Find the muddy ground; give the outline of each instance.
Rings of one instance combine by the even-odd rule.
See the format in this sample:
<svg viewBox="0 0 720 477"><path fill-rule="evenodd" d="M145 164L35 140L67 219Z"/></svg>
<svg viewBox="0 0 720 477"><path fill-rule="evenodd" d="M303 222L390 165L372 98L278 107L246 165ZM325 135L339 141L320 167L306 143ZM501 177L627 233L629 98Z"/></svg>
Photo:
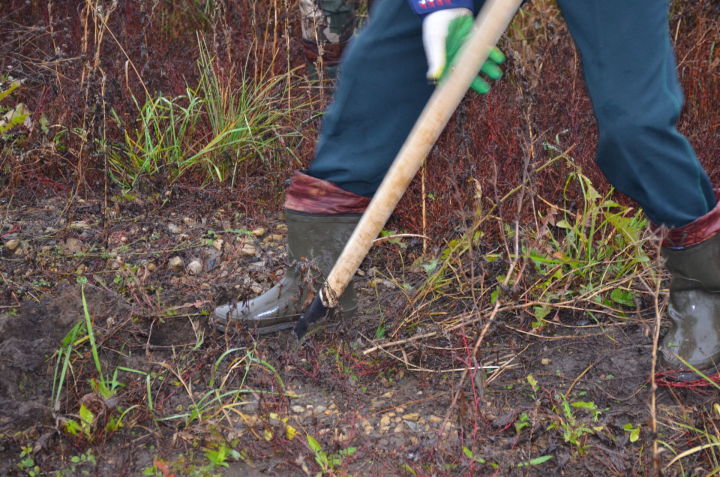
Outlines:
<svg viewBox="0 0 720 477"><path fill-rule="evenodd" d="M501 46L508 55L505 77L486 98L467 97L386 229L411 233L386 237L372 249L356 280L361 306L355 319L322 327L300 344L286 331L265 337L241 328L218 333L209 312L218 304L254 297L280 279L287 262L281 200L286 178L312 158L319 116L330 95L306 83L297 2L212 1L8 1L0 18L0 71L24 82L0 107L27 104L30 122L0 140L0 476L412 475L713 475L720 469L717 394L714 389L659 388L654 409L650 375L655 325L654 287L647 275L630 277L618 287L636 294L622 306L584 301L557 308L538 320L535 297L502 279L511 264L515 224L527 224L517 244L537 248L551 258L568 250L550 248L548 231L563 209L580 220L581 194L567 185L570 174L582 171L603 196L610 189L594 162L595 126L576 51L552 1L529 1ZM289 119L298 137L272 161L249 160L239 165L238 182L217 184L195 170L182 180L154 176L124 195L108 176L108 145L122 148L125 136L138 130L138 108L150 97L182 95L197 84L198 39L205 36L221 82L237 90L247 74L281 74L290 70L288 96L308 104ZM679 123L715 183L719 182L720 14L716 0L672 2L671 28L687 103ZM483 213L488 213L477 244L457 260L449 253ZM516 269L528 286L546 279L526 256ZM435 291L428 293L429 271L446 258L450 264ZM555 292L577 291L590 282L560 278ZM496 288L504 304L519 304L493 315L490 294ZM184 146L193 147L209 137L207 123ZM629 200L616 193L612 198L627 206Z"/></svg>
<svg viewBox="0 0 720 477"><path fill-rule="evenodd" d="M0 272L2 279L0 330L0 475L249 475L419 475L649 475L653 467L649 376L654 316L564 322L536 334L521 315L498 316L476 358L483 370L473 371L461 382L462 370L474 362L469 358L478 328L464 327L423 339L412 338L436 329L430 323L389 336L408 312L406 296L419 279L395 261L399 245L387 242L372 251L357 280L362 309L356 319L320 329L300 344L287 331L262 337L243 329L217 332L208 312L227 299L252 297L278 280L285 264L283 224L275 217L251 220L224 207L220 198L201 193L175 191L164 197L114 197L106 223L102 224L102 201L70 201L55 195L32 202L4 201ZM658 393L659 438L669 446L658 456L663 467L675 452L703 443L701 434L684 427L712 426L713 393L661 389ZM713 468L712 454L698 453L667 469L668 475L702 475ZM85 308L89 314L102 372L95 365L90 341L76 334L65 373L61 372L70 330L77 322L86 330ZM97 383L101 373L109 384L114 373L117 387L105 395ZM403 254L419 253L420 243L408 242ZM376 345L410 338L409 342L378 349ZM323 448L313 450L309 436Z"/></svg>

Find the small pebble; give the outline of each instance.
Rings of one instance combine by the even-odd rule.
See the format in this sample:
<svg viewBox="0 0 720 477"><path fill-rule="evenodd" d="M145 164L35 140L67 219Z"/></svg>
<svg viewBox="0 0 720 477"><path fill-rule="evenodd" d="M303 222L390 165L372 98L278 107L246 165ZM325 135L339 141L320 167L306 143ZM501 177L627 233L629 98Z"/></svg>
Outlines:
<svg viewBox="0 0 720 477"><path fill-rule="evenodd" d="M186 269L188 273L192 275L196 275L200 273L202 270L202 263L198 260L193 260L188 264L187 269Z"/></svg>
<svg viewBox="0 0 720 477"><path fill-rule="evenodd" d="M171 269L175 270L179 269L183 267L184 263L181 257L177 256L173 256L168 262L168 267Z"/></svg>
<svg viewBox="0 0 720 477"><path fill-rule="evenodd" d="M64 244L64 247L66 251L72 254L80 253L83 251L84 245L82 241L76 238L71 237L66 240Z"/></svg>
<svg viewBox="0 0 720 477"><path fill-rule="evenodd" d="M256 256L257 254L257 250L254 245L250 244L245 244L240 251L241 254L247 256Z"/></svg>

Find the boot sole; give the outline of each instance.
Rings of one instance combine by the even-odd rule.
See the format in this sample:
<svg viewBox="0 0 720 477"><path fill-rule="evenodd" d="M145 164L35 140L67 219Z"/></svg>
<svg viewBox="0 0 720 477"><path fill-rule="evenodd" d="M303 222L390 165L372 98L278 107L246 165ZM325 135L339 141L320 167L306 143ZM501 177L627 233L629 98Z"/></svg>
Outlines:
<svg viewBox="0 0 720 477"><path fill-rule="evenodd" d="M300 316L294 316L290 320L266 326L252 326L252 322L222 323L215 323L216 329L224 334L227 327L239 327L243 325L249 329L254 331L259 335L264 335L288 329L294 327ZM330 329L335 329L339 324L340 320L352 318L357 310L357 306L355 308L344 313L339 319L333 320L323 320L313 324L310 328L311 329L322 327Z"/></svg>

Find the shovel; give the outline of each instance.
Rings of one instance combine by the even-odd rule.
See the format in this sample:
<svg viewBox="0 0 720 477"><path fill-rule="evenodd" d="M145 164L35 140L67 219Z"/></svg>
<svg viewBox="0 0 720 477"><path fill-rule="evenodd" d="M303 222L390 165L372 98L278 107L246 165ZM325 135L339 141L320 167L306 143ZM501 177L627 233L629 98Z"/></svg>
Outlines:
<svg viewBox="0 0 720 477"><path fill-rule="evenodd" d="M466 93L471 83L524 0L487 0L475 21L472 32L460 51L452 71L434 91L387 173L384 179L331 271L307 310L301 316L293 330L299 340L305 335L310 325L324 318L338 306L338 300L355 273L409 185Z"/></svg>

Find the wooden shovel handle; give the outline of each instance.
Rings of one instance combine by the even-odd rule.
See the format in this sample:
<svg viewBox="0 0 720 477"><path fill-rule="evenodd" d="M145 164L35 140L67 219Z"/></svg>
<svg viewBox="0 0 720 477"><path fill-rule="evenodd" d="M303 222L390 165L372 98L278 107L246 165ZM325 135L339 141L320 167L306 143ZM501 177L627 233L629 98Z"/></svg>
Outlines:
<svg viewBox="0 0 720 477"><path fill-rule="evenodd" d="M466 93L471 83L519 8L523 0L487 0L476 20L471 34L461 50L452 71L436 89L423 110L385 177L326 280L320 292L323 304L330 309L337 306L336 298L342 294L412 180L424 162L431 149Z"/></svg>

